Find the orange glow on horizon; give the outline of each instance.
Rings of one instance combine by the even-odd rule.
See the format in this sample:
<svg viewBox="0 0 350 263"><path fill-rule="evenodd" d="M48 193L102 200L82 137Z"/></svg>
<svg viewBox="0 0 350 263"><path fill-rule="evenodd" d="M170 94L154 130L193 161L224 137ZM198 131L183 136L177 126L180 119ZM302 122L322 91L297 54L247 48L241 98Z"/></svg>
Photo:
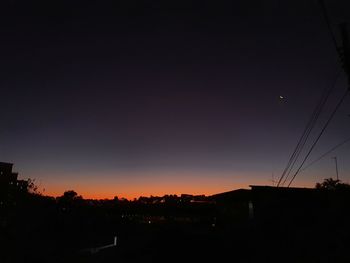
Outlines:
<svg viewBox="0 0 350 263"><path fill-rule="evenodd" d="M132 200L141 196L163 196L167 194L177 194L175 195L188 194L199 195L203 194L207 196L219 193L233 190L241 188L248 188L248 185L244 184L239 184L227 186L221 185L216 186L211 184L203 185L198 186L188 185L154 185L153 186L147 185L135 185L131 186L124 190L118 190L118 186L114 187L110 185L101 185L97 187L87 186L80 186L68 188L63 188L58 186L52 187L47 191L45 191L45 195L57 197L62 195L64 191L71 190L75 191L85 199L113 199L116 195L119 198L125 198L129 200Z"/></svg>
<svg viewBox="0 0 350 263"><path fill-rule="evenodd" d="M215 173L203 172L199 173L189 172L159 172L150 174L143 173L124 175L120 175L113 177L109 174L105 174L98 176L94 175L80 176L78 175L66 177L66 180L61 180L62 176L53 176L50 181L44 182L45 188L44 195L57 197L62 195L66 190L74 190L85 199L112 199L116 196L119 198L125 198L129 200L143 196L163 196L167 194L174 194L178 195L185 194L189 194L198 195L203 194L207 196L215 194L234 190L242 188L250 189L249 185L271 185L271 183L264 175L258 174L242 174L239 176L223 172L216 176ZM309 187L313 187L315 183L304 181L293 186Z"/></svg>

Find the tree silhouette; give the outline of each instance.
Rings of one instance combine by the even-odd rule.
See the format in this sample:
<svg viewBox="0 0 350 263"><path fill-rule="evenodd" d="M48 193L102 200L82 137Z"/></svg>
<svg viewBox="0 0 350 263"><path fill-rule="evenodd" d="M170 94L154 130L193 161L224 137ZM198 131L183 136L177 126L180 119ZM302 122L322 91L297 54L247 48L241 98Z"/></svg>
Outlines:
<svg viewBox="0 0 350 263"><path fill-rule="evenodd" d="M68 208L80 203L83 199L82 196L78 195L74 190L67 190L69 191L65 191L63 195L60 197L58 197L58 200L61 205L65 208Z"/></svg>
<svg viewBox="0 0 350 263"><path fill-rule="evenodd" d="M62 197L63 198L67 200L73 200L77 198L78 196L77 192L76 192L73 190L67 190L69 191L65 191Z"/></svg>
<svg viewBox="0 0 350 263"><path fill-rule="evenodd" d="M28 178L27 183L27 189L28 193L35 194L39 194L39 195L41 194L38 189L38 187L35 182L35 179Z"/></svg>
<svg viewBox="0 0 350 263"><path fill-rule="evenodd" d="M327 178L321 183L316 183L315 188L318 189L336 190L337 189L349 189L350 191L350 185L346 183L342 183L341 180L331 178Z"/></svg>

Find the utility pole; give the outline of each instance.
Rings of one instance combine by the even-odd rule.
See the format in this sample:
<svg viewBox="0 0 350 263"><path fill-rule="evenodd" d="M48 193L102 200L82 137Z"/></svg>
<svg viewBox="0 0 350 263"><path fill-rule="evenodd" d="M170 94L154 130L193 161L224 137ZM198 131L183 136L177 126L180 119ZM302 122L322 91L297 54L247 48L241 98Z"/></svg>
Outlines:
<svg viewBox="0 0 350 263"><path fill-rule="evenodd" d="M337 157L333 157L331 158L335 160L336 174L336 178L339 182L338 168Z"/></svg>
<svg viewBox="0 0 350 263"><path fill-rule="evenodd" d="M350 89L350 50L348 34L347 29L347 24L345 23L339 24L340 30L342 41L342 47L340 51L341 53L340 57L342 65L343 68L347 76L348 82L348 89Z"/></svg>

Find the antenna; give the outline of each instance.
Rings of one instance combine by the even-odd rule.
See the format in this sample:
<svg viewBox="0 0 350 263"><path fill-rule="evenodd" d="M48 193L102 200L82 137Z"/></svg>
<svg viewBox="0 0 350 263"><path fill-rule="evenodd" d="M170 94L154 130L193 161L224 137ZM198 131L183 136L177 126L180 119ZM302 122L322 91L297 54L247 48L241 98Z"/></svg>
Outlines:
<svg viewBox="0 0 350 263"><path fill-rule="evenodd" d="M335 163L336 173L336 179L339 181L338 166L337 157L336 156L331 158L334 159Z"/></svg>
<svg viewBox="0 0 350 263"><path fill-rule="evenodd" d="M274 177L274 173L272 172L271 178L272 186L277 186L278 181L276 181Z"/></svg>

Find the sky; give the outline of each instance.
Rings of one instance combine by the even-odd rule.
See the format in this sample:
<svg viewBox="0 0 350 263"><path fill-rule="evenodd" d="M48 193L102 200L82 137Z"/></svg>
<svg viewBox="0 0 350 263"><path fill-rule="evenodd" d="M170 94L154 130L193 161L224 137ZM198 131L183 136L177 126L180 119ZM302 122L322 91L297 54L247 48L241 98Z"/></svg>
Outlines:
<svg viewBox="0 0 350 263"><path fill-rule="evenodd" d="M72 189L87 198L111 198L115 196L130 198L141 196L188 193L208 195L248 187L253 184L270 185L279 178L306 124L324 91L335 82L337 72L341 72L328 102L312 135L316 136L336 103L347 88L346 78L341 69L338 57L317 1L284 1L270 0L258 1L118 1L8 1L1 3L0 80L0 161L13 163L20 178L34 178L44 194L57 196ZM293 186L311 187L325 178L335 176L334 155L338 161L340 179L350 183L350 143L344 145L303 172L294 181ZM311 161L350 136L349 99L346 99L310 156ZM350 21L348 0L325 1L332 22L331 25L339 42L338 23Z"/></svg>

